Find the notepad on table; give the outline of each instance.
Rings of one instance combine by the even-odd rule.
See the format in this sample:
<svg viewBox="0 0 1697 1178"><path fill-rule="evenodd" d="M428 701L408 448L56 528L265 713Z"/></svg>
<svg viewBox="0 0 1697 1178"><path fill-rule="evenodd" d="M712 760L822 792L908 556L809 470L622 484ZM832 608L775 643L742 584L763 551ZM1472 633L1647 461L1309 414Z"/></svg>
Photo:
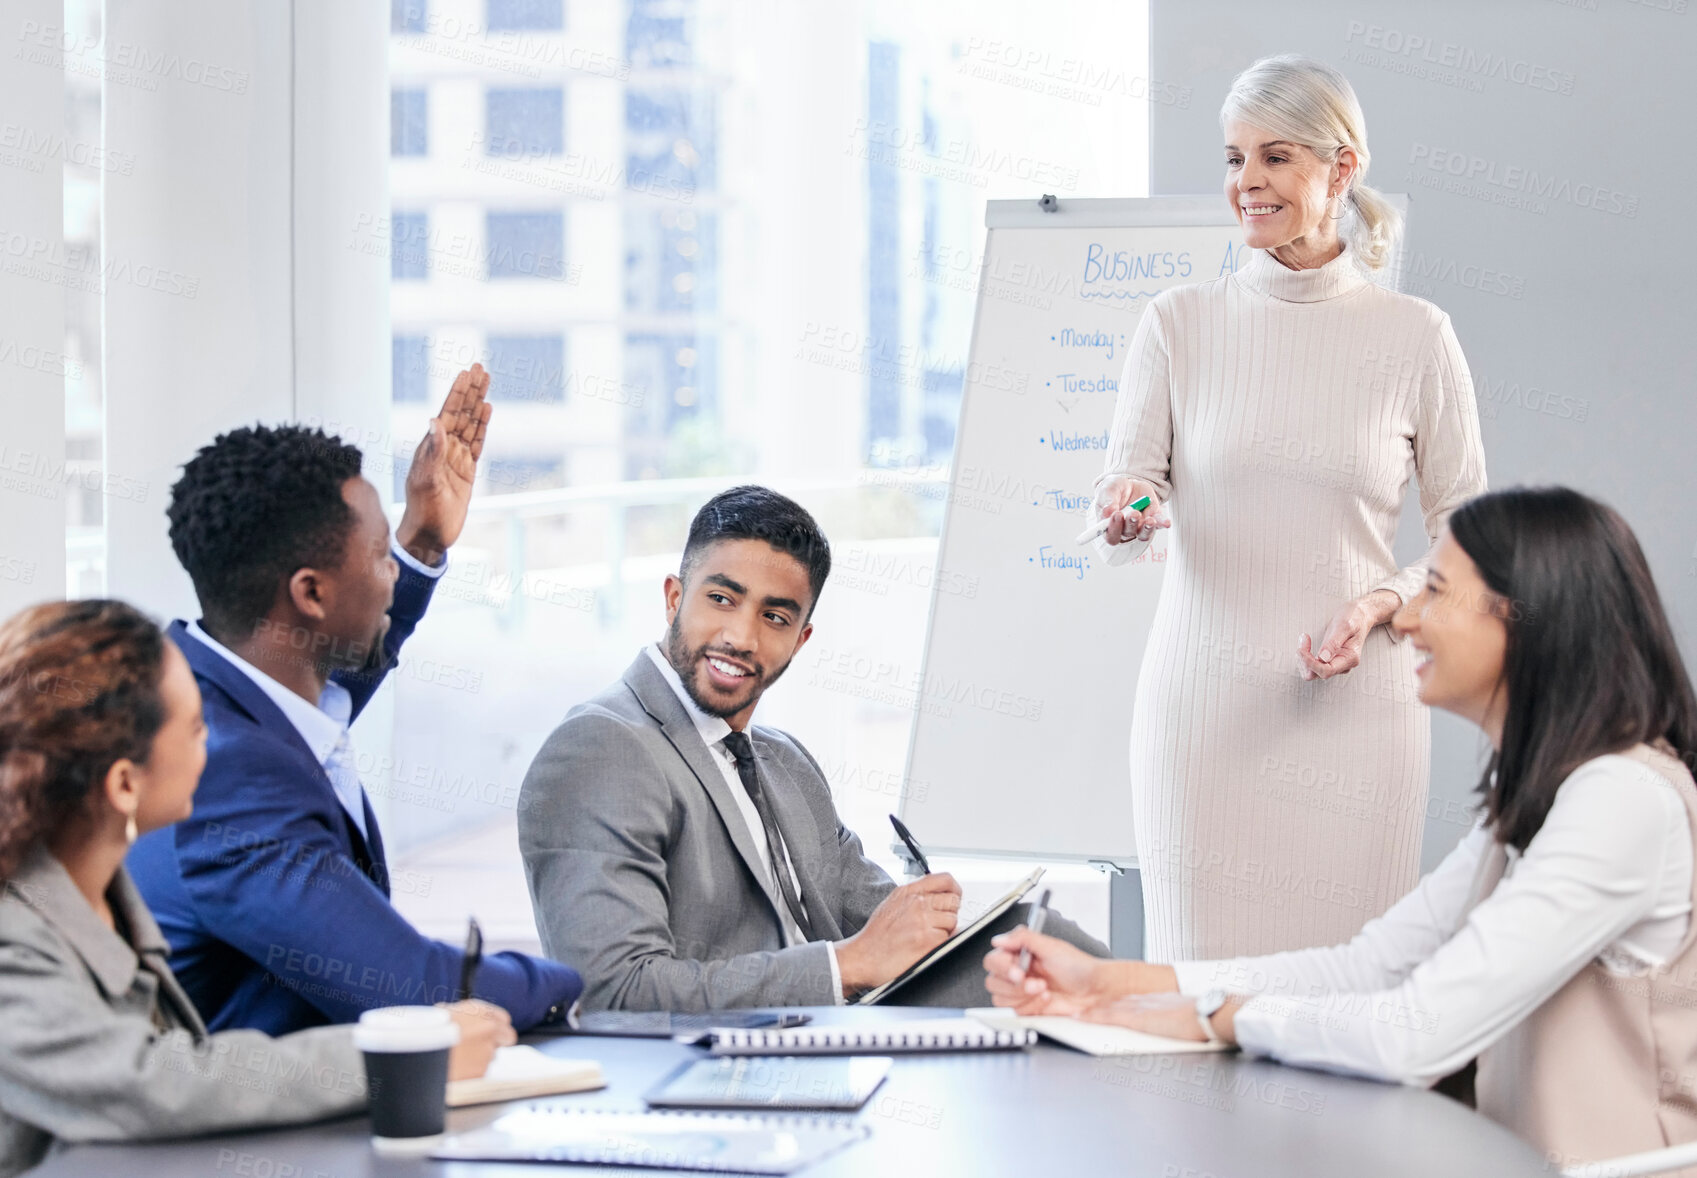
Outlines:
<svg viewBox="0 0 1697 1178"><path fill-rule="evenodd" d="M872 1005L881 1001L891 993L927 970L933 965L1001 916L1017 903L1043 876L1045 868L1037 867L1011 890L988 908L967 926L960 928L947 940L914 963L892 980L857 998L858 1005Z"/></svg>
<svg viewBox="0 0 1697 1178"><path fill-rule="evenodd" d="M1036 1033L1018 1026L994 1027L973 1018L956 1018L913 1020L867 1027L825 1025L779 1029L724 1030L711 1035L710 1050L717 1055L814 1055L916 1053L938 1053L1022 1049L1036 1043Z"/></svg>
<svg viewBox="0 0 1697 1178"><path fill-rule="evenodd" d="M1175 1054L1227 1051L1228 1045L1172 1038L1108 1024L1095 1023L1064 1016L1019 1016L1004 1008L974 1008L967 1011L968 1016L994 1028L1022 1029L1093 1056Z"/></svg>
<svg viewBox="0 0 1697 1178"><path fill-rule="evenodd" d="M448 1082L446 1102L450 1108L530 1098L603 1088L606 1082L599 1064L591 1060L555 1058L525 1044L499 1048L483 1077Z"/></svg>

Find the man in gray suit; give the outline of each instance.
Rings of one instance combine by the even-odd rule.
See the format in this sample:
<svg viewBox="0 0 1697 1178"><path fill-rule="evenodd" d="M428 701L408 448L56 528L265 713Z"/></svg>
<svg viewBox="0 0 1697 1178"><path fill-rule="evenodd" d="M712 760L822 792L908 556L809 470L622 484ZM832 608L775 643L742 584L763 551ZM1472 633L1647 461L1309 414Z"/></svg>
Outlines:
<svg viewBox="0 0 1697 1178"><path fill-rule="evenodd" d="M821 767L800 743L783 731L749 724L756 704L810 637L812 610L830 570L829 546L812 517L798 504L765 488L744 485L709 500L692 522L679 573L665 578L668 633L638 655L619 682L571 712L545 743L526 775L519 803L519 837L538 926L548 955L573 963L584 977L584 1009L695 1011L756 1006L837 1004L891 980L954 932L960 903L960 887L949 874L930 874L900 887L864 855L859 839L839 821ZM980 962L989 936L1024 920L1018 908L896 994L904 1004L956 1006L989 1004ZM1052 913L1048 930L1104 957L1107 949Z"/></svg>

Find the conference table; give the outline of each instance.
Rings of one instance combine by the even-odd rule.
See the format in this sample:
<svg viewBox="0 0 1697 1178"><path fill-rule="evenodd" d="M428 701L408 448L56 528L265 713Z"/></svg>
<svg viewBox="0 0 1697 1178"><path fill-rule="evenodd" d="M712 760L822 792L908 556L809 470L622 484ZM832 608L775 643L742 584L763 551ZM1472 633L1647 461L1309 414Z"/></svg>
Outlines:
<svg viewBox="0 0 1697 1178"><path fill-rule="evenodd" d="M1493 1122L1442 1095L1227 1055L1203 1054L1098 1058L1042 1042L1030 1050L936 1055L898 1055L886 1081L858 1114L870 1136L799 1172L812 1178L858 1175L1020 1175L1041 1178L1057 1174L1149 1178L1529 1178L1554 1172L1535 1150ZM371 1148L366 1119L361 1115L299 1128L138 1145L73 1147L48 1160L33 1174L53 1178L404 1178L410 1176L535 1178L537 1165L452 1162L378 1156ZM545 1102L641 1111L643 1094L683 1062L707 1052L669 1040L574 1035L526 1039L548 1054L599 1060L609 1084L603 1090L550 1098ZM908 1008L810 1008L815 1024L864 1026L952 1013ZM449 1132L485 1125L511 1105L450 1110ZM570 1166L562 1171L614 1175L679 1173L645 1168Z"/></svg>

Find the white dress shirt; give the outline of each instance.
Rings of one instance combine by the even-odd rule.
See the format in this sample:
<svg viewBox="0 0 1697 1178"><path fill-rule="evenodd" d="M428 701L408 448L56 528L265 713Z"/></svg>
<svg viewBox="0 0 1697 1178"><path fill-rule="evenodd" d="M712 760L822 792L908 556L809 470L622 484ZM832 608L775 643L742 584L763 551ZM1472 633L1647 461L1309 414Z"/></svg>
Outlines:
<svg viewBox="0 0 1697 1178"><path fill-rule="evenodd" d="M328 775L339 800L363 836L369 840L364 809L365 797L357 768L357 757L349 731L352 707L351 695L340 684L327 680L316 707L258 667L239 656L212 637L194 620L186 627L192 635L248 677L284 714ZM439 578L446 569L446 562L433 568L420 562L391 539L391 551L396 559L427 578Z"/></svg>
<svg viewBox="0 0 1697 1178"><path fill-rule="evenodd" d="M766 884L778 911L786 946L805 943L807 939L782 900L782 892L774 874L763 822L737 771L735 758L725 746L723 739L733 731L725 719L711 715L698 707L658 644L654 643L644 649L684 706L707 749L717 765L750 833L766 877ZM842 983L834 943L826 942L833 982L833 994L837 1004L843 1004ZM800 881L786 846L781 849L793 879Z"/></svg>
<svg viewBox="0 0 1697 1178"><path fill-rule="evenodd" d="M1492 835L1480 824L1414 890L1345 945L1246 958L1175 963L1180 992L1196 995L1215 988L1256 995L1235 1014L1236 1037L1246 1050L1300 1064L1414 1084L1429 1084L1460 1068L1544 1003L1594 958L1620 974L1641 974L1672 959L1692 920L1693 850L1689 813L1671 783L1638 760L1611 754L1584 763L1562 783L1544 824L1521 856L1510 849L1506 873L1493 892L1468 913L1473 882Z"/></svg>

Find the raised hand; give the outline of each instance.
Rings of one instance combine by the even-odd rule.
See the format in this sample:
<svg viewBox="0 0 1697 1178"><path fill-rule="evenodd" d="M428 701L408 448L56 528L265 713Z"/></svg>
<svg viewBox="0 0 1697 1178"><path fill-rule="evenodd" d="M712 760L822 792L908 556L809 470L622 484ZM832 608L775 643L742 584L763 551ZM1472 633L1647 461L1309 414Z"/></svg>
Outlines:
<svg viewBox="0 0 1697 1178"><path fill-rule="evenodd" d="M395 537L408 553L426 565L435 566L461 534L468 513L477 464L481 456L493 407L486 400L490 377L479 363L458 374L438 415L429 421L429 430L416 449L405 483L406 506Z"/></svg>

